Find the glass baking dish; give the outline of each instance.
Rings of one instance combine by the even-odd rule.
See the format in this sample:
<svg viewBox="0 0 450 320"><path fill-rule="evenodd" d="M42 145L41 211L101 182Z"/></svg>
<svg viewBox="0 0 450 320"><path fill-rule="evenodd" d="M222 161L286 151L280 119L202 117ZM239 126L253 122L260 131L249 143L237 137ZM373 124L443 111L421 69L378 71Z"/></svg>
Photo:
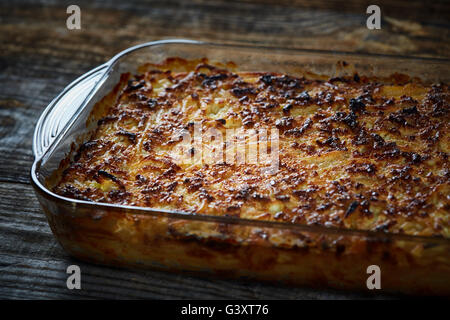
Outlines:
<svg viewBox="0 0 450 320"><path fill-rule="evenodd" d="M212 61L227 62L232 60L244 71L270 71L294 75L307 72L332 76L352 75L356 71L361 75L384 77L396 72L419 78L426 82L450 82L450 60L398 57L230 45L221 45L188 40L167 40L147 43L130 48L120 53L107 62L77 79L49 104L39 119L34 133L33 148L35 159L31 171L31 181L54 235L69 254L86 261L117 266L145 267L239 278L246 278L282 282L289 284L360 290L368 290L367 282L373 271L370 266L380 267L382 290L415 294L450 295L450 238L425 237L304 225L167 211L71 199L55 194L46 187L46 181L70 152L75 149L92 130L94 123L88 119L95 104L114 88L123 72L137 73L137 67L147 62L158 63L169 57L180 57L190 59L206 57Z"/></svg>

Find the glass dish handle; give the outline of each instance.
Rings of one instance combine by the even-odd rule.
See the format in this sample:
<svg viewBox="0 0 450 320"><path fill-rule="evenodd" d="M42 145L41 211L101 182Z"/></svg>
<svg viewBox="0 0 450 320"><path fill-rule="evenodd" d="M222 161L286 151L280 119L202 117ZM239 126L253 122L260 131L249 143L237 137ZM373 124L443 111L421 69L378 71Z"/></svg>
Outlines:
<svg viewBox="0 0 450 320"><path fill-rule="evenodd" d="M109 64L103 64L79 77L65 88L45 109L38 121L34 132L33 143L33 152L36 159L40 158L45 152L70 120L83 104L92 90L108 69Z"/></svg>

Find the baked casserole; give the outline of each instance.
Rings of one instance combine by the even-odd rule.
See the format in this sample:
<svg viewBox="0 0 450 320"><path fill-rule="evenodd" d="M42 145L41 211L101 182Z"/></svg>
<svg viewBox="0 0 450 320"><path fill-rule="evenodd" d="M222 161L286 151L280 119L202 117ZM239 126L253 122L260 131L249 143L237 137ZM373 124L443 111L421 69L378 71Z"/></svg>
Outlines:
<svg viewBox="0 0 450 320"><path fill-rule="evenodd" d="M398 73L386 78L366 77L355 72L352 76L332 77L307 73L300 75L242 71L233 63L211 63L207 59L189 60L169 58L159 64L144 64L137 75L123 74L115 89L94 107L90 121L98 123L93 133L62 162L60 168L48 182L51 189L61 196L88 201L158 209L196 215L215 216L331 228L443 239L449 239L450 177L448 156L450 151L449 110L450 98L448 84L426 84ZM168 255L191 262L192 270L206 268L220 272L235 269L237 274L248 276L255 272L267 279L303 279L300 283L329 285L346 288L365 287L366 268L370 264L384 264L391 275L383 281L387 288L391 282L402 291L415 291L410 281L417 281L418 273L404 274L394 266L408 265L414 257L426 255L424 246L407 242L390 246L347 234L340 236L264 228L243 228L219 223L201 224L191 221L171 221L169 216L136 219L131 215L115 222L108 230L119 235L128 248L116 253L113 244L109 248L111 256L130 255L137 261L151 250L162 262ZM268 170L268 162L228 157L230 141L244 144L247 151L252 142L260 147L262 142L251 135L262 133L277 139L266 142L270 162L277 165ZM448 293L448 279L431 280L433 292ZM193 137L197 133L214 132L215 137L208 136L200 141L193 139L184 145L186 135ZM443 270L450 271L447 252L435 253L444 257ZM100 216L101 223L94 222L97 228L104 228L108 221ZM135 231L144 225L151 231L143 235ZM164 238L168 233L173 242L154 240ZM174 245L182 240L185 246ZM230 130L235 133L227 140Z"/></svg>

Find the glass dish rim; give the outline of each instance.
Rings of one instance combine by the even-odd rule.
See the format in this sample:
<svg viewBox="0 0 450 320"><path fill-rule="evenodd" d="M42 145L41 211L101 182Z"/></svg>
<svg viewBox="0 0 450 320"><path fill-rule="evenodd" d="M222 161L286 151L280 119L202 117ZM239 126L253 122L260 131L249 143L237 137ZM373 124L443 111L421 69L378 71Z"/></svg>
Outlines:
<svg viewBox="0 0 450 320"><path fill-rule="evenodd" d="M162 216L177 219L232 224L236 225L255 226L263 228L288 229L303 232L330 234L345 236L358 236L366 238L373 238L382 241L402 240L406 241L431 242L449 245L450 239L442 236L420 236L369 230L365 230L317 225L296 224L287 222L272 221L220 216L192 213L181 211L115 204L111 203L97 202L69 198L56 194L44 186L38 179L38 172L40 164L45 157L60 141L66 130L62 130L43 153L37 157L36 153L30 172L30 181L35 190L52 201L56 201L68 205L75 205L79 208L84 208L107 211L108 209L134 215L143 214L155 216ZM227 44L185 39L166 39L139 44L128 48L115 55L105 63L92 70L106 69L100 79L93 87L85 100L71 119L76 119L109 74L113 65L123 57L137 50L149 47L170 44L181 44L230 48L236 49L241 48L255 50L259 49L271 51L311 54L316 54L345 57L370 57L382 59L400 59L410 61L421 61L450 64L450 59L445 58L413 57L409 56L351 52L273 47L248 44ZM89 72L87 72L65 87L55 100L63 96ZM33 137L33 151L35 147L35 138L39 122L43 120L45 113L49 111L47 106L38 120ZM66 124L65 129L70 128L72 120Z"/></svg>

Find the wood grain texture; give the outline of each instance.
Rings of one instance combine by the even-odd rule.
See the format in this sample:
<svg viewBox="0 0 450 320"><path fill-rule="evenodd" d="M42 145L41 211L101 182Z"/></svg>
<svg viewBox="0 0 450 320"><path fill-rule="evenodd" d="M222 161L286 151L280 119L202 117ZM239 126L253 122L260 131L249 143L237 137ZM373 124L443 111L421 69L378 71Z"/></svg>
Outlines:
<svg viewBox="0 0 450 320"><path fill-rule="evenodd" d="M317 290L223 280L216 280L152 271L113 269L76 262L66 255L54 238L29 184L29 170L33 161L32 148L32 136L35 124L44 107L70 82L85 72L104 62L118 52L132 45L146 41L169 38L189 38L228 43L250 43L271 46L450 58L450 6L448 1L376 1L381 8L383 17L381 30L371 31L365 27L367 1L328 1L284 0L238 1L200 0L180 2L174 1L76 1L82 12L82 29L71 31L66 28L66 8L73 1L31 1L21 0L0 2L0 281L0 298L200 298L279 299L374 298L366 294ZM66 267L74 263L80 265L82 272L82 291L71 291L66 288Z"/></svg>

